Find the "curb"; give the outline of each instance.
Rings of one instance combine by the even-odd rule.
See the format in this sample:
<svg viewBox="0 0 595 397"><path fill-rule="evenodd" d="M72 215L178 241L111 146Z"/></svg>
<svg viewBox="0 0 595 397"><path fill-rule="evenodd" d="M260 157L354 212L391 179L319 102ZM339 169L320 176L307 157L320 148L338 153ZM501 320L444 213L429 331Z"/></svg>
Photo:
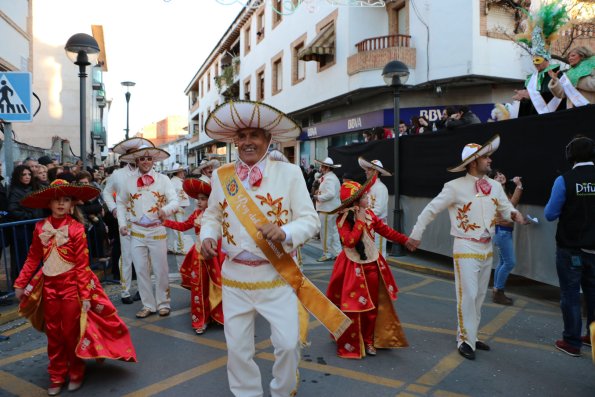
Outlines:
<svg viewBox="0 0 595 397"><path fill-rule="evenodd" d="M449 279L454 280L454 272L451 270L440 269L434 267L411 263L390 257L386 258L386 259L389 264L401 269L406 270L412 271L418 273L432 275Z"/></svg>

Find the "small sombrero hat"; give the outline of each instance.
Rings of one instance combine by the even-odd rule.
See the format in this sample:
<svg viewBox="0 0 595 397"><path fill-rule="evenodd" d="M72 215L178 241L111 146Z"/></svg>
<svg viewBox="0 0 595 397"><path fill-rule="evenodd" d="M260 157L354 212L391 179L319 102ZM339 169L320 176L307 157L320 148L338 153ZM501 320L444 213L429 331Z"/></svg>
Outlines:
<svg viewBox="0 0 595 397"><path fill-rule="evenodd" d="M122 141L117 144L112 148L112 152L117 154L124 155L138 149L142 147L152 147L155 145L147 139L140 137L134 137L132 138L126 139Z"/></svg>
<svg viewBox="0 0 595 397"><path fill-rule="evenodd" d="M233 142L238 131L246 129L261 129L271 134L274 141L281 142L285 142L292 141L299 136L301 129L297 123L283 112L269 105L258 102L238 100L240 101L229 101L222 104L215 108L209 115L205 123L205 130L207 135L213 139L224 142Z"/></svg>
<svg viewBox="0 0 595 397"><path fill-rule="evenodd" d="M174 163L171 168L166 171L168 173L175 173L184 170L186 170L187 166L185 166L179 163Z"/></svg>
<svg viewBox="0 0 595 397"><path fill-rule="evenodd" d="M148 147L146 146L128 153L120 157L120 160L123 161L132 162L138 158L143 157L152 157L154 161L161 161L166 159L170 157L170 154L166 151L162 149L154 147Z"/></svg>
<svg viewBox="0 0 595 397"><path fill-rule="evenodd" d="M470 163L478 158L486 155L490 155L495 152L498 148L500 143L500 137L498 133L491 138L483 145L472 143L468 144L464 147L461 155L462 161L459 165L446 169L450 172L456 172L465 171L466 165Z"/></svg>
<svg viewBox="0 0 595 397"><path fill-rule="evenodd" d="M358 160L359 166L365 170L368 169L373 169L379 172L381 175L386 176L390 176L393 174L392 173L383 168L383 163L379 160L366 161L363 157L359 157Z"/></svg>
<svg viewBox="0 0 595 397"><path fill-rule="evenodd" d="M363 195L369 191L371 187L377 179L376 175L372 176L374 177L369 178L362 184L352 180L347 181L342 184L340 190L340 194L341 204L335 209L329 212L329 214L333 214L341 211L352 206L354 202L360 200Z"/></svg>
<svg viewBox="0 0 595 397"><path fill-rule="evenodd" d="M191 177L185 179L182 186L183 190L192 198L197 199L199 194L203 194L209 196L211 192L211 184L203 179L201 178Z"/></svg>
<svg viewBox="0 0 595 397"><path fill-rule="evenodd" d="M334 164L333 160L329 157L328 157L322 161L315 159L314 161L319 164L322 165L332 168L340 168L341 166L341 164Z"/></svg>
<svg viewBox="0 0 595 397"><path fill-rule="evenodd" d="M209 159L211 160L203 159L202 159L200 163L192 172L192 174L197 175L201 174L201 172L205 167L210 166L214 169L218 168L221 164L219 160L215 159Z"/></svg>
<svg viewBox="0 0 595 397"><path fill-rule="evenodd" d="M87 201L91 200L99 195L101 190L91 185L76 183L70 183L62 179L56 179L48 186L29 194L22 199L20 203L23 207L34 208L48 208L51 200L63 197L72 197L74 200Z"/></svg>

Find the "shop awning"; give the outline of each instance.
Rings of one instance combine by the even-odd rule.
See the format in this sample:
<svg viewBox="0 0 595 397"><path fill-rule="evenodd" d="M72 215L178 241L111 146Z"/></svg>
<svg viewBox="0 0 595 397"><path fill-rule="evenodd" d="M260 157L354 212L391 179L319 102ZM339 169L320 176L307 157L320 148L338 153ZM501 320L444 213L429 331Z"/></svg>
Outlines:
<svg viewBox="0 0 595 397"><path fill-rule="evenodd" d="M334 23L329 25L319 32L319 33L308 46L301 50L298 54L298 59L305 61L320 61L322 57L329 55L334 55L335 51L335 29Z"/></svg>

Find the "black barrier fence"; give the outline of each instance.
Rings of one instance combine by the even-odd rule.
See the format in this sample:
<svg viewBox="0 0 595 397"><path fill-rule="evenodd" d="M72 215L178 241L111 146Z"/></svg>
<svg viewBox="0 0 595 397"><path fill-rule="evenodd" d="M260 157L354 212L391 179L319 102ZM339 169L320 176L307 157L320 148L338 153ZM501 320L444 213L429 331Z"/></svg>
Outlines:
<svg viewBox="0 0 595 397"><path fill-rule="evenodd" d="M24 264L31 244L33 232L35 224L42 219L34 219L32 220L0 223L0 303L7 301L14 295L13 284ZM98 233L95 225L91 225L87 230L87 238L89 251L93 256L93 253L103 252L102 246L104 243L104 233ZM92 270L101 269L105 277L106 270L111 266L109 259L90 257Z"/></svg>
<svg viewBox="0 0 595 397"><path fill-rule="evenodd" d="M492 168L500 169L509 177L520 175L526 188L523 197L523 203L543 206L547 203L553 183L556 177L570 169L572 165L565 160L565 147L575 135L580 134L595 139L595 104L558 112L490 123L475 124L451 130L444 130L412 136L404 136L400 138L400 183L401 195L431 198L438 194L446 182L462 175L450 173L445 169L460 164L462 148L468 143L482 144L495 134L499 134L501 138L500 148L492 155ZM343 164L341 168L335 170L338 176L348 173L355 179L366 179L363 170L358 166L357 157L362 156L368 160L380 159L386 169L393 170L394 143L393 138L341 147L329 148L329 155L335 163ZM394 182L392 177L381 177L392 195Z"/></svg>

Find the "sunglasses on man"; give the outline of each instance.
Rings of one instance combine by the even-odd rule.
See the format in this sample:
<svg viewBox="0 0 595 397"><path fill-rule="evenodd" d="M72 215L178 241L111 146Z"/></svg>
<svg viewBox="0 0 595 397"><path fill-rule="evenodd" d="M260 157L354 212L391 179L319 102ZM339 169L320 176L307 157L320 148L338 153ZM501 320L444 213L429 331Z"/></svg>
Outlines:
<svg viewBox="0 0 595 397"><path fill-rule="evenodd" d="M144 161L153 161L153 157L149 156L144 156L146 157L139 157L139 161L143 162Z"/></svg>

